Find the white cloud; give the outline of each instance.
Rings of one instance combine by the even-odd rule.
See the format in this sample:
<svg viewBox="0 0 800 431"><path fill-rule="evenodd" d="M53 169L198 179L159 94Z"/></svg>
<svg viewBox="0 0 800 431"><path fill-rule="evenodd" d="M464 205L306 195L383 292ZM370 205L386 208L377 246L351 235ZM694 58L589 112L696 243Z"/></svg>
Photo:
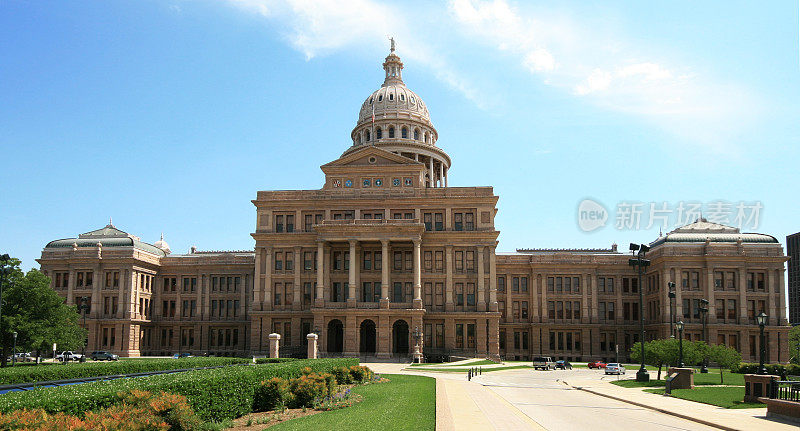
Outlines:
<svg viewBox="0 0 800 431"><path fill-rule="evenodd" d="M262 15L283 28L284 36L293 47L304 54L307 60L346 49L361 48L388 50L388 36L394 36L398 41L398 54L405 60L410 60L416 65L430 69L435 77L461 93L481 108L487 108L490 99L481 94L477 86L470 83L465 75L457 71L442 52L438 52L421 34L418 23L413 23L415 18L409 15L408 8L397 8L370 0L228 0L232 3L246 10Z"/></svg>
<svg viewBox="0 0 800 431"><path fill-rule="evenodd" d="M505 0L450 0L451 14L461 30L469 37L518 58L521 65L547 85L555 86L600 107L637 116L695 144L701 144L715 151L729 146L729 139L734 138L757 112L757 104L744 88L693 73L691 68L653 53L658 47L639 46L625 37L614 36L615 29L602 28L596 23L576 23L567 17L544 10L520 10Z"/></svg>

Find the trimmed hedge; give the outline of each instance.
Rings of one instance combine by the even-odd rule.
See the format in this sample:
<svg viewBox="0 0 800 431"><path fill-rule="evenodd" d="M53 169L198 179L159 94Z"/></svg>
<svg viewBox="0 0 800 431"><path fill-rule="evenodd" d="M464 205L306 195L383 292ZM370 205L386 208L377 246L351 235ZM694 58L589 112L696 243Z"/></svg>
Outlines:
<svg viewBox="0 0 800 431"><path fill-rule="evenodd" d="M247 358L215 357L193 357L189 358L180 358L123 360L115 362L97 362L54 364L46 366L24 367L12 367L0 368L0 385L20 383L28 383L110 375L127 374L143 372L206 367L247 363L251 363L253 359Z"/></svg>
<svg viewBox="0 0 800 431"><path fill-rule="evenodd" d="M788 375L800 375L800 365L794 364L765 364L768 374L781 375L785 370ZM731 371L735 373L748 374L756 374L759 366L759 363L746 363L742 362L737 366L732 367Z"/></svg>
<svg viewBox="0 0 800 431"><path fill-rule="evenodd" d="M256 364L257 364L280 363L285 362L295 361L299 359L293 358L257 358L256 360Z"/></svg>
<svg viewBox="0 0 800 431"><path fill-rule="evenodd" d="M118 402L118 393L136 389L154 392L165 392L186 396L193 410L205 421L218 421L235 418L251 412L253 408L255 388L273 376L288 379L303 375L303 368L309 368L314 372L330 372L334 367L358 365L358 358L346 359L330 359L300 360L274 364L231 367L108 381L102 381L22 392L13 392L0 396L0 412L7 412L24 408L41 408L49 413L62 412L75 415L108 407Z"/></svg>

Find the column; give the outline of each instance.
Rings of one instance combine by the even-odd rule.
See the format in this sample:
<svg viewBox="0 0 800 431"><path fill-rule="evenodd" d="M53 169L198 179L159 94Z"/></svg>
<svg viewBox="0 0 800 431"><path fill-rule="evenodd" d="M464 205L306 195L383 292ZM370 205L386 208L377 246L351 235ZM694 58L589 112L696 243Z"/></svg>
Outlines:
<svg viewBox="0 0 800 431"><path fill-rule="evenodd" d="M70 269L68 277L68 288L66 300L67 305L74 305L74 289L76 281L75 269Z"/></svg>
<svg viewBox="0 0 800 431"><path fill-rule="evenodd" d="M382 261L381 266L381 292L380 307L387 310L389 306L389 240L381 240L382 248L382 253L381 257Z"/></svg>
<svg viewBox="0 0 800 431"><path fill-rule="evenodd" d="M434 161L433 157L429 157L429 182L430 180L429 186L431 187L435 187Z"/></svg>
<svg viewBox="0 0 800 431"><path fill-rule="evenodd" d="M262 275L263 275L262 268L263 263L264 265L265 254L263 248L255 248L255 267L254 276L253 301L253 310L261 309L261 303Z"/></svg>
<svg viewBox="0 0 800 431"><path fill-rule="evenodd" d="M581 289L581 322L591 322L591 317L589 313L589 307L588 290L591 288L590 283L590 278L589 274L585 274L582 278L581 282L583 285Z"/></svg>
<svg viewBox="0 0 800 431"><path fill-rule="evenodd" d="M448 187L448 179L447 172L445 169L444 176L444 187Z"/></svg>
<svg viewBox="0 0 800 431"><path fill-rule="evenodd" d="M317 246L317 268L316 272L317 278L316 292L315 307L319 308L324 306L324 266L325 262L324 255L324 241L318 241Z"/></svg>
<svg viewBox="0 0 800 431"><path fill-rule="evenodd" d="M262 310L271 310L273 305L272 294L272 278L273 262L272 264L273 251L272 247L267 247L265 250L265 262L263 286L264 286L264 296L262 299Z"/></svg>
<svg viewBox="0 0 800 431"><path fill-rule="evenodd" d="M778 312L777 317L779 317L777 324L780 325L785 325L789 323L786 320L786 295L785 272L783 263L781 263L781 269L778 270L779 280L779 285L778 306L777 304Z"/></svg>
<svg viewBox="0 0 800 431"><path fill-rule="evenodd" d="M203 305L203 291L202 276L198 268L198 270L195 274L197 286L196 297L196 306L197 318L201 320L205 317L205 311ZM240 302L242 310L246 310L245 294L246 288L244 283L240 286L241 288L242 296ZM199 331L196 331L196 336L199 336ZM243 311L242 316L244 317L245 313Z"/></svg>
<svg viewBox="0 0 800 431"><path fill-rule="evenodd" d="M539 322L539 293L540 280L541 276L537 274L533 273L533 265L529 266L530 277L529 288L531 289L530 296L530 303L531 305L529 311L530 318L530 322L535 323Z"/></svg>
<svg viewBox="0 0 800 431"><path fill-rule="evenodd" d="M488 354L495 359L499 359L499 318L489 318L489 332L488 336L489 340L489 350Z"/></svg>
<svg viewBox="0 0 800 431"><path fill-rule="evenodd" d="M498 311L497 296L497 285L496 262L496 244L489 248L490 281L489 288L489 311L494 312ZM506 280L507 291L508 289L508 280ZM506 297L509 298L508 292Z"/></svg>
<svg viewBox="0 0 800 431"><path fill-rule="evenodd" d="M203 312L202 313L203 319L210 320L210 282L210 275L199 275L199 279L198 281L200 288L203 292L204 300L202 308Z"/></svg>
<svg viewBox="0 0 800 431"><path fill-rule="evenodd" d="M709 302L708 307L708 311L707 322L712 323L716 322L716 309L715 296L714 275L714 271L712 267L706 267L707 286L708 284L707 293L707 298Z"/></svg>
<svg viewBox="0 0 800 431"><path fill-rule="evenodd" d="M250 280L249 274L242 274L240 289L240 306L241 318L245 318L249 315L247 303L247 292ZM198 308L200 305L200 299L201 295L198 291ZM243 340L247 338L242 338ZM245 343L240 343L243 345Z"/></svg>
<svg viewBox="0 0 800 431"><path fill-rule="evenodd" d="M738 276L738 307L739 309L737 323L740 324L747 324L747 308L746 283L747 277L746 267L743 266L738 268L737 278ZM742 348L742 336L740 333L740 343L739 347ZM744 349L739 351L744 352Z"/></svg>
<svg viewBox="0 0 800 431"><path fill-rule="evenodd" d="M674 271L675 276L674 277L676 285L675 292L676 292L675 305L675 321L677 322L683 320L682 303L682 270L680 267L676 267L671 270Z"/></svg>
<svg viewBox="0 0 800 431"><path fill-rule="evenodd" d="M294 258L293 303L293 310L302 310L302 290L301 279L302 263L301 258L302 248L297 245L294 249ZM293 340L300 340L298 338L293 337Z"/></svg>
<svg viewBox="0 0 800 431"><path fill-rule="evenodd" d="M439 187L442 187L444 179L444 167L443 162L440 162L439 167Z"/></svg>
<svg viewBox="0 0 800 431"><path fill-rule="evenodd" d="M445 311L453 311L454 307L453 294L453 247L450 245L446 245L446 272L445 295L446 296Z"/></svg>
<svg viewBox="0 0 800 431"><path fill-rule="evenodd" d="M661 305L662 316L661 323L665 323L669 326L665 337L672 335L672 329L669 325L670 319L670 300L668 292L669 292L669 282L671 282L671 277L669 269L665 269L660 272L663 274L662 279L663 286L659 286L659 289L663 288L663 294L661 295L662 307Z"/></svg>
<svg viewBox="0 0 800 431"><path fill-rule="evenodd" d="M540 274L539 277L541 293L541 316L539 322L546 322L548 318L548 312L547 305L548 307L547 294L547 288L546 284L547 278L547 274Z"/></svg>
<svg viewBox="0 0 800 431"><path fill-rule="evenodd" d="M95 319L99 316L102 309L103 303L103 299L101 296L100 287L100 283L105 281L103 280L99 263L94 269L92 291L91 307L91 311L88 317ZM153 289L153 293L151 297L155 296L156 289Z"/></svg>
<svg viewBox="0 0 800 431"><path fill-rule="evenodd" d="M124 293L130 280L127 279L127 270L120 270L120 285L118 288L118 297L117 318L122 318L124 314L125 303L124 300Z"/></svg>
<svg viewBox="0 0 800 431"><path fill-rule="evenodd" d="M356 251L356 247L358 242L357 240L350 240L349 243L350 247L349 254L349 272L348 293L347 306L350 307L355 308L356 304L356 274L358 267L358 263Z"/></svg>
<svg viewBox="0 0 800 431"><path fill-rule="evenodd" d="M485 276L484 259L485 247L478 244L476 254L477 252L477 311L482 312L487 310L485 294Z"/></svg>
<svg viewBox="0 0 800 431"><path fill-rule="evenodd" d="M774 287L773 287L775 283L774 270L767 270L766 273L766 287L767 297L766 308L765 313L768 314L767 325L771 326L776 319L777 314L775 300Z"/></svg>
<svg viewBox="0 0 800 431"><path fill-rule="evenodd" d="M591 291L590 292L592 296L591 301L591 322L599 322L598 307L599 293L597 288L598 284L597 279L597 270L592 274L586 274L589 281Z"/></svg>
<svg viewBox="0 0 800 431"><path fill-rule="evenodd" d="M421 240L416 238L413 242L413 308L418 309L423 308L422 304L421 287Z"/></svg>

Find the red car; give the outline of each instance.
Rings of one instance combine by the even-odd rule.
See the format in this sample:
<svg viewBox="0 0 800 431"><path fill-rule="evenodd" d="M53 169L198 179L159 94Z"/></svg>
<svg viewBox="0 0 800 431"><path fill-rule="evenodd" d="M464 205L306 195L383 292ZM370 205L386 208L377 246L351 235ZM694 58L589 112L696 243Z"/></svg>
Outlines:
<svg viewBox="0 0 800 431"><path fill-rule="evenodd" d="M595 368L599 369L602 368L606 368L606 366L607 364L601 361L597 361L593 362L590 362L587 364L589 369L593 369Z"/></svg>

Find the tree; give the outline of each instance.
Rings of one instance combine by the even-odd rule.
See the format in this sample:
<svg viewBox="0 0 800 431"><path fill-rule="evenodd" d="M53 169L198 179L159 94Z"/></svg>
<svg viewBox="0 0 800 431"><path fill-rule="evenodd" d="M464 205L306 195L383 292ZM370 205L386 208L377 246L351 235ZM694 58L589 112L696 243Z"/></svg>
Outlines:
<svg viewBox="0 0 800 431"><path fill-rule="evenodd" d="M662 366L677 365L680 359L680 344L678 339L659 339L645 342L645 364L658 367L658 371L657 380L660 380ZM695 365L701 362L703 357L708 355L709 349L707 344L702 341L688 342L690 341L683 341L683 362L688 365ZM632 361L640 362L641 345L637 342L631 347L630 356Z"/></svg>
<svg viewBox="0 0 800 431"><path fill-rule="evenodd" d="M709 355L710 359L718 364L720 368L720 374L721 384L724 383L723 378L723 369L728 367L728 369L741 362L741 354L736 350L724 345L715 345L709 347Z"/></svg>
<svg viewBox="0 0 800 431"><path fill-rule="evenodd" d="M79 316L76 306L65 304L63 299L50 287L50 278L34 268L25 275L19 267L20 263L19 259L11 259L10 264L12 268L11 274L2 281L2 296L3 304L0 325L0 343L2 347L2 354L0 366L5 366L7 357L13 346L13 331L18 333L17 342L18 350L35 350L38 356L40 351L48 351L53 342L65 349L76 349L82 346L86 338L86 330L79 325Z"/></svg>
<svg viewBox="0 0 800 431"><path fill-rule="evenodd" d="M795 326L790 330L788 338L789 346L790 362L797 364L800 364L800 326Z"/></svg>

